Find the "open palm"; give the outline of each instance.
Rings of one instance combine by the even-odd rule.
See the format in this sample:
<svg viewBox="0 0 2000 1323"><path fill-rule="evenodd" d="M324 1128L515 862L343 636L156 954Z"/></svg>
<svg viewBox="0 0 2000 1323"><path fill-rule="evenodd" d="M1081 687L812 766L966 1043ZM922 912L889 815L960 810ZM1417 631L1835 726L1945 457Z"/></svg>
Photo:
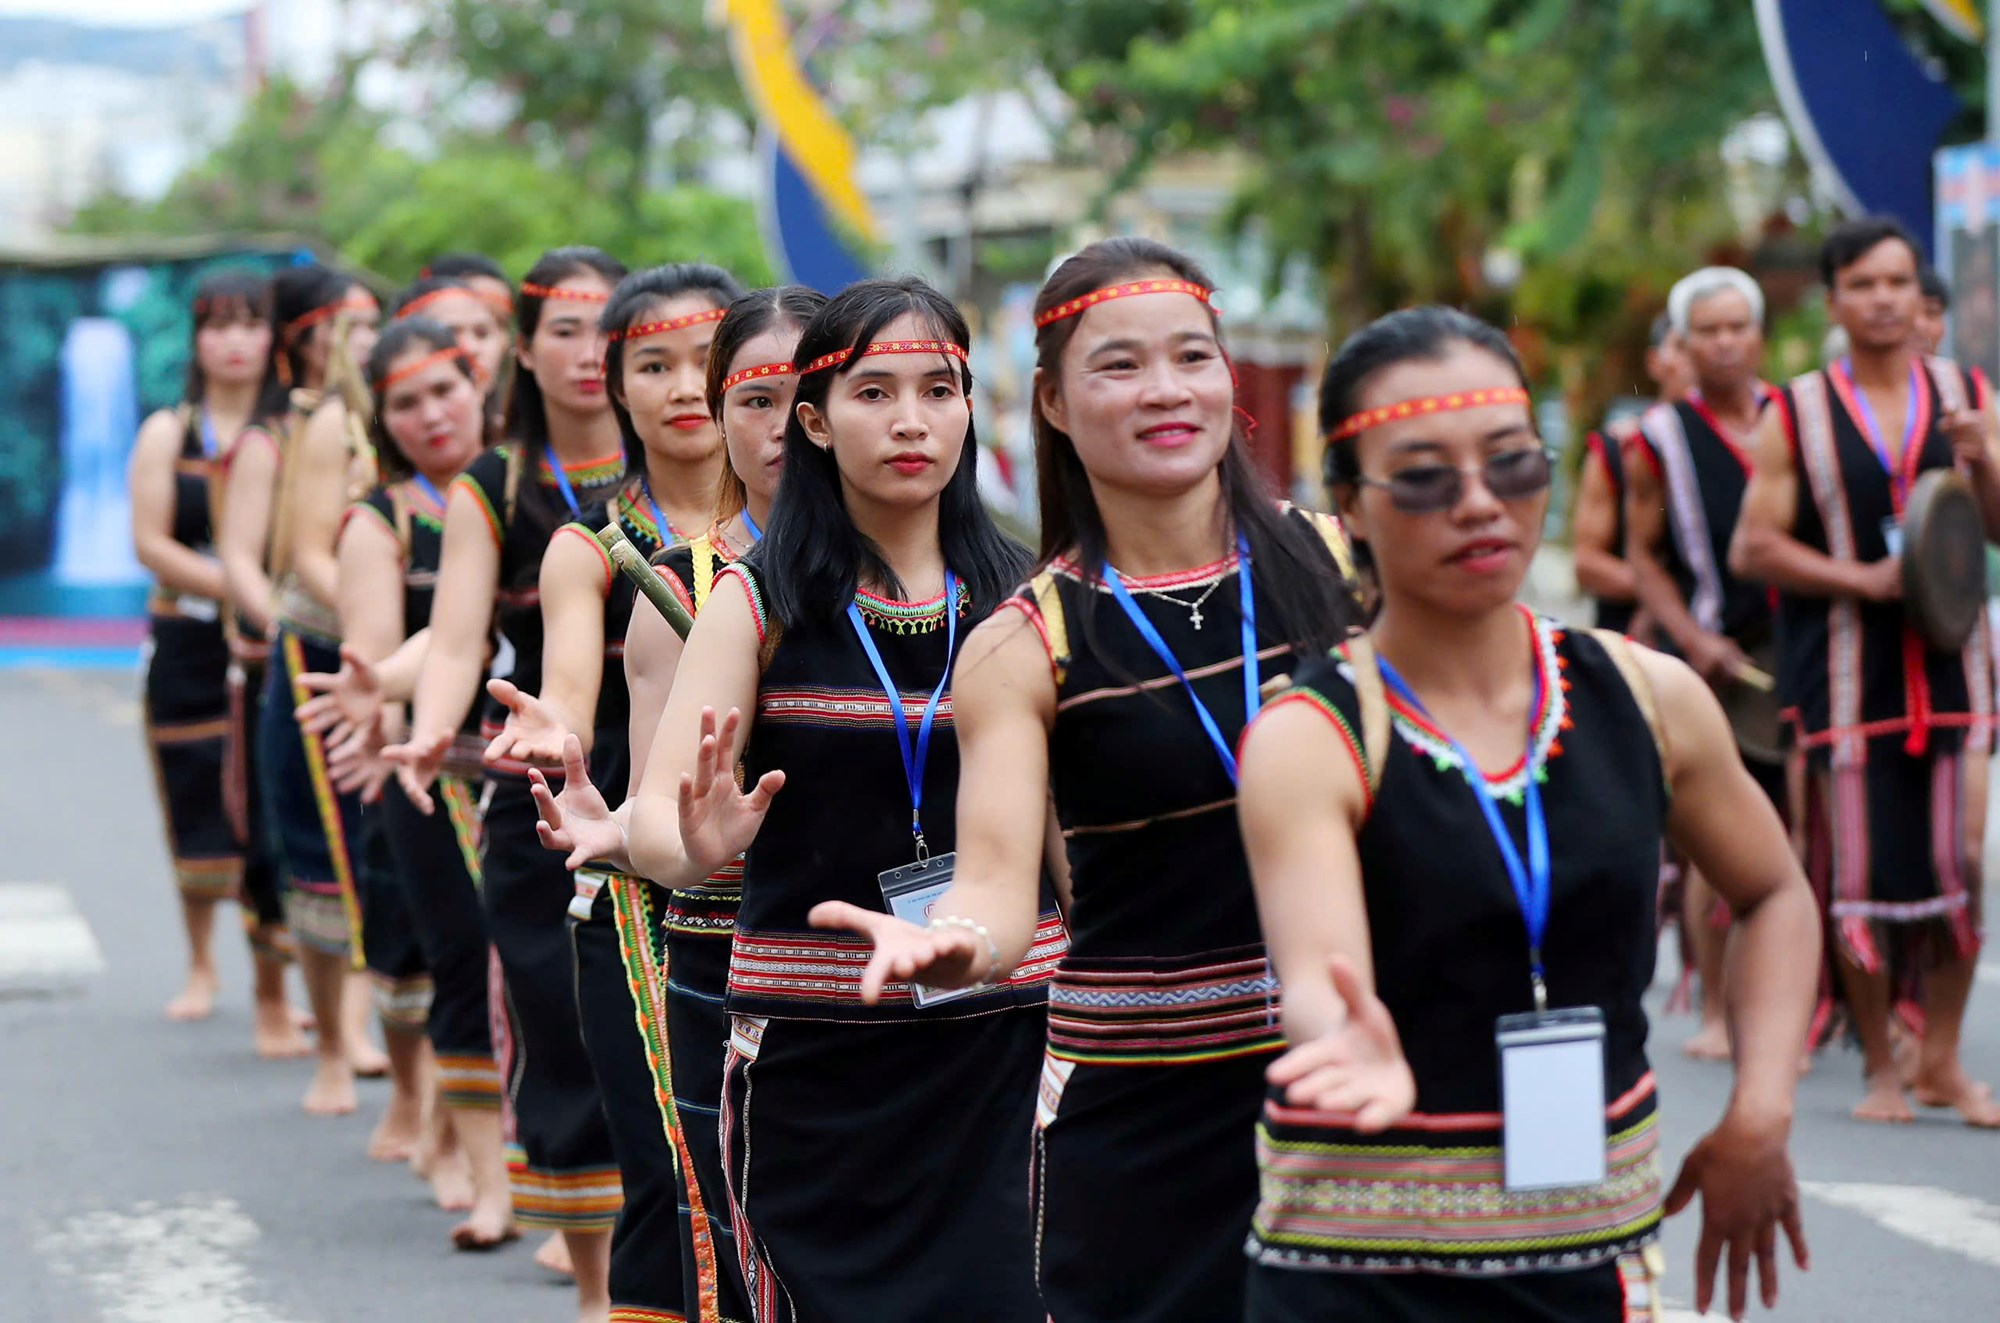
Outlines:
<svg viewBox="0 0 2000 1323"><path fill-rule="evenodd" d="M509 714L499 735L490 742L484 756L489 764L509 759L552 767L562 761L565 741L573 735L551 706L537 696L526 693L506 680L494 679L487 683L488 693L507 708Z"/></svg>
<svg viewBox="0 0 2000 1323"><path fill-rule="evenodd" d="M343 645L340 650L341 668L334 673L314 672L300 675L300 686L315 696L298 705L295 714L305 732L322 736L329 746L345 743L355 731L373 721L384 700L380 678L375 668L350 647Z"/></svg>
<svg viewBox="0 0 2000 1323"><path fill-rule="evenodd" d="M1377 1133L1407 1116L1416 1104L1415 1080L1401 1049L1399 1035L1388 1010L1345 957L1335 956L1329 962L1334 988L1346 1005L1346 1019L1329 1033L1292 1047L1268 1068L1267 1079L1284 1088L1289 1103L1322 1111L1352 1114L1354 1128L1363 1133Z"/></svg>
<svg viewBox="0 0 2000 1323"><path fill-rule="evenodd" d="M564 740L562 754L564 782L560 794L552 790L544 773L539 768L529 768L530 790L539 811L538 838L546 848L565 853L565 866L573 871L592 861L602 860L623 870L629 867L626 832L590 777L580 741L572 734Z"/></svg>
<svg viewBox="0 0 2000 1323"><path fill-rule="evenodd" d="M690 866L698 875L707 876L745 852L754 840L785 777L783 771L770 771L746 792L738 787L734 773L744 737L742 711L732 707L719 723L712 708L702 712L696 768L692 774L683 774L679 785L678 804L682 848Z"/></svg>

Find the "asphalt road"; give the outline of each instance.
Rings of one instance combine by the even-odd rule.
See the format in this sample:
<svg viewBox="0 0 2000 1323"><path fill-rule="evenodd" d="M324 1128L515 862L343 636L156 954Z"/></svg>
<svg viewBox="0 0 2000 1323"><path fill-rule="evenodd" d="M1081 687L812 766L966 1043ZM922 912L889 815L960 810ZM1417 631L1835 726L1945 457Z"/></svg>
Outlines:
<svg viewBox="0 0 2000 1323"><path fill-rule="evenodd" d="M550 1323L570 1317L567 1287L532 1265L529 1241L492 1256L453 1255L445 1238L453 1216L435 1210L408 1171L367 1163L361 1153L384 1088L364 1083L361 1114L327 1121L300 1114L305 1064L259 1062L249 1050L248 961L230 927L219 944L225 987L218 1016L199 1026L167 1025L159 1009L174 989L181 947L129 675L80 672L0 672L0 723L17 755L0 772L0 1136L0 1323L457 1323ZM1858 1058L1834 1052L1802 1083L1794 1144L1816 1264L1808 1275L1787 1274L1779 1319L1940 1323L2000 1317L2000 1135L1973 1134L1939 1116L1893 1131L1848 1120L1858 1089ZM1685 1061L1676 1050L1690 1023L1668 1018L1655 1026L1667 1145L1673 1161L1723 1108L1728 1071ZM2000 951L1994 952L1974 1000L1966 1053L1981 1078L2000 1079ZM1694 1224L1683 1218L1669 1225L1670 1295L1689 1301Z"/></svg>

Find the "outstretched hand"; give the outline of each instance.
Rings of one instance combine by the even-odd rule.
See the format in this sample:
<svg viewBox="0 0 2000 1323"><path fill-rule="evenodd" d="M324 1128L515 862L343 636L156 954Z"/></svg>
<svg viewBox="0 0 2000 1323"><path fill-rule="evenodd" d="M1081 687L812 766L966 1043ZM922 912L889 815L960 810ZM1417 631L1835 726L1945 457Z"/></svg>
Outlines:
<svg viewBox="0 0 2000 1323"><path fill-rule="evenodd" d="M321 736L330 748L347 742L357 729L373 721L384 700L380 677L374 666L347 644L339 649L341 668L335 673L311 672L300 675L299 686L316 696L296 705L295 716L305 733Z"/></svg>
<svg viewBox="0 0 2000 1323"><path fill-rule="evenodd" d="M869 1005L878 1003L890 981L916 982L934 988L959 988L971 985L979 976L998 973L984 968L991 960L991 953L970 930L960 927L924 928L898 917L843 902L820 902L809 912L809 921L815 928L851 931L869 939L875 947L862 976L862 1000Z"/></svg>
<svg viewBox="0 0 2000 1323"><path fill-rule="evenodd" d="M1695 1262L1695 1309L1705 1315L1714 1297L1716 1273L1725 1248L1728 1253L1728 1308L1731 1318L1742 1319L1747 1308L1751 1262L1755 1258L1762 1302L1767 1309L1775 1309L1779 1292L1777 1233L1782 1228L1799 1270L1809 1269L1809 1252L1801 1222L1798 1189L1786 1144L1786 1127L1759 1127L1727 1118L1690 1150L1665 1201L1664 1212L1671 1217L1687 1208L1698 1191L1702 1197L1701 1226Z"/></svg>
<svg viewBox="0 0 2000 1323"><path fill-rule="evenodd" d="M443 729L417 732L404 743L388 746L382 750L382 757L395 766L399 783L412 804L425 816L435 811L430 789L440 773L454 737L454 731Z"/></svg>
<svg viewBox="0 0 2000 1323"><path fill-rule="evenodd" d="M489 765L511 760L553 767L562 761L565 741L575 737L558 715L555 708L539 697L526 693L507 680L495 678L487 681L487 692L509 710L501 731L489 744L482 757Z"/></svg>
<svg viewBox="0 0 2000 1323"><path fill-rule="evenodd" d="M538 768L529 768L530 789L539 813L537 835L545 848L566 854L565 867L574 870L595 859L629 867L626 832L591 779L579 739L573 733L565 738L562 749L564 784L560 793L553 792L544 773Z"/></svg>
<svg viewBox="0 0 2000 1323"><path fill-rule="evenodd" d="M733 706L718 723L713 708L702 709L696 769L682 775L677 793L681 847L691 869L698 876L709 876L749 848L785 779L783 771L769 771L746 791L738 789L734 774L744 736L742 712Z"/></svg>
<svg viewBox="0 0 2000 1323"><path fill-rule="evenodd" d="M1347 1007L1342 1024L1323 1035L1295 1046L1274 1061L1265 1074L1271 1083L1284 1087L1287 1103L1316 1110L1353 1114L1353 1127L1362 1133L1377 1133L1407 1116L1416 1105L1415 1079L1401 1050L1398 1032L1390 1013L1346 957L1334 956L1328 962L1334 988Z"/></svg>

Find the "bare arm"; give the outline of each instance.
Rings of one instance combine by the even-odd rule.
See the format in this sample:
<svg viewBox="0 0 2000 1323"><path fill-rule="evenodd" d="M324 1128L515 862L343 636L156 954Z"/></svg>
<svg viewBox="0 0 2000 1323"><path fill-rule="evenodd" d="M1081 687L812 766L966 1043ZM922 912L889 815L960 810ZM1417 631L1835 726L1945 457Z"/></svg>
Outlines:
<svg viewBox="0 0 2000 1323"><path fill-rule="evenodd" d="M637 792L685 646L663 615L646 603L636 604L625 642L624 662L630 701L630 737L631 784L627 790L628 796Z"/></svg>
<svg viewBox="0 0 2000 1323"><path fill-rule="evenodd" d="M249 428L239 435L229 453L224 504L218 538L218 550L231 603L258 633L268 637L275 608L273 586L267 572L268 545L275 504L280 455L277 439L261 428Z"/></svg>
<svg viewBox="0 0 2000 1323"><path fill-rule="evenodd" d="M1732 640L1705 629L1696 621L1660 553L1668 538L1667 495L1650 442L1641 433L1627 447L1626 556L1632 568L1637 595L1642 607L1666 632L1700 674L1718 681L1747 665L1750 660Z"/></svg>
<svg viewBox="0 0 2000 1323"><path fill-rule="evenodd" d="M402 641L390 655L376 665L376 675L385 701L410 702L420 677L431 635L428 625Z"/></svg>
<svg viewBox="0 0 2000 1323"><path fill-rule="evenodd" d="M189 547L174 539L172 530L177 496L176 468L182 441L179 421L171 411L161 411L148 418L139 431L129 465L128 482L131 495L133 543L136 557L164 590L219 601L227 595L221 562L215 556Z"/></svg>
<svg viewBox="0 0 2000 1323"><path fill-rule="evenodd" d="M547 716L566 731L575 733L587 754L592 745L605 653L605 608L610 570L601 549L578 530L566 528L551 540L541 565L540 594L544 631L541 685L538 696Z"/></svg>
<svg viewBox="0 0 2000 1323"><path fill-rule="evenodd" d="M2000 541L2000 423L1990 398L1983 404L1948 416L1941 422L1953 445L1955 460L1968 478L1980 505L1985 532L1989 541Z"/></svg>
<svg viewBox="0 0 2000 1323"><path fill-rule="evenodd" d="M479 691L500 572L500 543L481 502L472 494L456 486L449 494L427 648L413 696L413 742L436 740L441 732L445 745L462 725Z"/></svg>
<svg viewBox="0 0 2000 1323"><path fill-rule="evenodd" d="M1820 597L1858 597L1870 600L1890 600L1900 596L1900 567L1894 558L1867 564L1840 560L1808 547L1792 536L1801 496L1799 479L1782 402L1766 409L1755 436L1753 470L1730 549L1729 564L1739 577L1768 584L1797 595Z"/></svg>
<svg viewBox="0 0 2000 1323"><path fill-rule="evenodd" d="M342 517L348 505L349 478L345 406L334 396L311 416L287 462L299 466L295 479L284 483L284 499L290 503L286 521L290 571L312 596L328 605L340 605L342 597L336 551Z"/></svg>
<svg viewBox="0 0 2000 1323"><path fill-rule="evenodd" d="M403 551L394 532L368 511L350 518L340 537L337 550L338 600L343 642L366 661L376 664L395 653L404 641L403 589L404 569Z"/></svg>
<svg viewBox="0 0 2000 1323"><path fill-rule="evenodd" d="M1573 518L1572 541L1577 582L1582 591L1601 600L1615 602L1633 601L1636 593L1631 566L1625 560L1623 547L1615 544L1619 511L1609 474L1594 449L1586 452ZM1606 439L1601 444L1616 444Z"/></svg>
<svg viewBox="0 0 2000 1323"><path fill-rule="evenodd" d="M629 854L635 871L664 887L687 885L705 877L748 845L772 794L782 785L782 773L769 773L751 793L721 805L721 817L695 825L699 839L684 839L684 801L702 811L712 806L690 800L710 782L726 779L752 723L760 676L758 626L747 596L741 585L717 583L687 642L682 664L661 715L630 812ZM739 717L729 739L720 738L715 727L733 712ZM717 788L717 803L727 796ZM720 828L712 836L703 828Z"/></svg>

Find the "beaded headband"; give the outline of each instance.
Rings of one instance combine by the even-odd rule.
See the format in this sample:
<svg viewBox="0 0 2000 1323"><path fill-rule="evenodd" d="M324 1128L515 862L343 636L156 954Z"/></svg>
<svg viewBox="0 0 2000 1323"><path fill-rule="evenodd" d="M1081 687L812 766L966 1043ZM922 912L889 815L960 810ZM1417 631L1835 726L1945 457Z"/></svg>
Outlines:
<svg viewBox="0 0 2000 1323"><path fill-rule="evenodd" d="M1505 404L1529 404L1532 396L1524 387L1483 389L1415 399L1373 409L1351 416L1327 437L1329 444L1347 440L1373 427L1421 416Z"/></svg>
<svg viewBox="0 0 2000 1323"><path fill-rule="evenodd" d="M725 377L721 384L721 391L725 393L737 385L753 380L792 374L795 370L794 364L787 362L760 365L738 371Z"/></svg>
<svg viewBox="0 0 2000 1323"><path fill-rule="evenodd" d="M942 354L965 362L969 361L967 351L964 347L948 341L936 340L882 341L870 343L857 351L845 348L822 355L799 370L802 375L841 366L852 358L892 354Z"/></svg>
<svg viewBox="0 0 2000 1323"><path fill-rule="evenodd" d="M369 310L379 306L371 295L363 290L351 291L337 302L312 309L284 325L281 329L281 334L288 342L318 323L328 320L345 310Z"/></svg>
<svg viewBox="0 0 2000 1323"><path fill-rule="evenodd" d="M1164 293L1180 293L1192 295L1214 310L1211 303L1213 291L1193 282L1175 279L1155 279L1105 287L1053 306L1035 318L1035 328L1041 330L1054 323L1082 313L1090 308L1107 301L1134 296Z"/></svg>
<svg viewBox="0 0 2000 1323"><path fill-rule="evenodd" d="M394 320L400 321L419 314L422 309L450 297L467 297L491 307L469 286L454 285L430 291L402 305L395 314Z"/></svg>
<svg viewBox="0 0 2000 1323"><path fill-rule="evenodd" d="M521 295L546 300L563 300L596 303L607 303L610 297L608 292L572 287L553 287L525 282L518 288Z"/></svg>
<svg viewBox="0 0 2000 1323"><path fill-rule="evenodd" d="M443 362L456 360L462 363L470 370L473 366L469 358L462 349L455 346L432 352L388 373L377 386L378 392L384 393L399 383Z"/></svg>
<svg viewBox="0 0 2000 1323"><path fill-rule="evenodd" d="M639 324L622 331L610 331L605 333L606 342L628 341L671 332L702 324L721 321L726 315L726 310L717 308L661 321Z"/></svg>

